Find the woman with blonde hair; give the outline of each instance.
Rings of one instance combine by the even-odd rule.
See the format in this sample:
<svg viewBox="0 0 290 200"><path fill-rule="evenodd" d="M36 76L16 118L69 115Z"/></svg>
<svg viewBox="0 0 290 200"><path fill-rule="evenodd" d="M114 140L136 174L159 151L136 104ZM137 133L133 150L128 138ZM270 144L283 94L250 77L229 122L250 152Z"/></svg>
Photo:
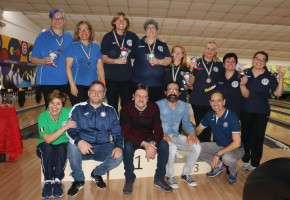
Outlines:
<svg viewBox="0 0 290 200"><path fill-rule="evenodd" d="M206 42L203 52L202 57L197 60L197 67L193 69L193 89L190 96L189 102L191 103L194 114L196 125L198 125L203 117L206 113L212 110L212 109L209 103L211 92L215 89L217 81L219 80L224 73L223 65L220 61L217 55L216 44L214 41ZM198 137L201 142L209 142L211 137L211 130L208 126Z"/></svg>

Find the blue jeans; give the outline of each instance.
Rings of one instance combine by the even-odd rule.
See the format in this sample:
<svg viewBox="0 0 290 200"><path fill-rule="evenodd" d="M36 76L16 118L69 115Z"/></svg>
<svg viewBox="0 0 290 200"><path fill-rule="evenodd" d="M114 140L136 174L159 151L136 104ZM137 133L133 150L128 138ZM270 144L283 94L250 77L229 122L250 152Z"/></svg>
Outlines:
<svg viewBox="0 0 290 200"><path fill-rule="evenodd" d="M125 172L126 183L133 183L136 177L134 173L134 169L133 160L135 150L141 148L130 141L126 140L124 140L124 161L123 159ZM166 141L162 140L156 145L158 154L157 159L157 168L155 172L154 181L159 181L163 180L166 173L166 166L168 159L169 149L168 144ZM147 142L151 141L151 137L146 140Z"/></svg>
<svg viewBox="0 0 290 200"><path fill-rule="evenodd" d="M84 174L82 170L82 160L94 160L104 162L97 166L96 166L92 173L95 175L99 175L99 176L103 175L108 171L116 167L120 164L123 159L123 154L120 158L114 159L112 159L111 155L114 148L115 148L113 144L109 143L107 143L99 145L91 145L93 146L92 151L95 153L93 154L82 155L77 145L69 143L68 144L68 157L72 171L72 177L73 177L75 181L84 181L85 179Z"/></svg>

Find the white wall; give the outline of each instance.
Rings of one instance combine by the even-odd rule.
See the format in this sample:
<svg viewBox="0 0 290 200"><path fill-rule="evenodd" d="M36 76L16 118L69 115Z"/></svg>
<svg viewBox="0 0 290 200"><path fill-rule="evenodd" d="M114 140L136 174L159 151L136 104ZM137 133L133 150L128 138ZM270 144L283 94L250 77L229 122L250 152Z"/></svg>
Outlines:
<svg viewBox="0 0 290 200"><path fill-rule="evenodd" d="M5 23L5 27L0 27L0 34L1 34L14 38L28 42L33 44L35 40L38 35L42 30L41 29L38 25L34 23L24 15L20 12L18 12L4 11L1 18L1 22ZM0 15L2 11L0 9Z"/></svg>

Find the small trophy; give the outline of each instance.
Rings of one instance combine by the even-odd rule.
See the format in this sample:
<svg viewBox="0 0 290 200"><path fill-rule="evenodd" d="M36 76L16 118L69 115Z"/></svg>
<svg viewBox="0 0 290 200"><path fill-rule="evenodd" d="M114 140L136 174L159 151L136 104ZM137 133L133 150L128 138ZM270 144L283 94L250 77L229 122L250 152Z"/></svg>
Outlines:
<svg viewBox="0 0 290 200"><path fill-rule="evenodd" d="M122 48L124 49L121 49L120 57L124 57L127 58L128 54L128 50L126 48Z"/></svg>
<svg viewBox="0 0 290 200"><path fill-rule="evenodd" d="M189 72L185 72L183 76L184 80L184 82L183 80L184 85L190 86L189 81L190 83L190 73Z"/></svg>
<svg viewBox="0 0 290 200"><path fill-rule="evenodd" d="M57 60L57 53L54 51L50 51L49 54L49 56L51 60L50 65L56 67L57 67L56 58Z"/></svg>
<svg viewBox="0 0 290 200"><path fill-rule="evenodd" d="M152 59L155 57L154 53L148 53L147 56L147 60L148 60L150 65L153 67L154 65L155 64L151 63Z"/></svg>

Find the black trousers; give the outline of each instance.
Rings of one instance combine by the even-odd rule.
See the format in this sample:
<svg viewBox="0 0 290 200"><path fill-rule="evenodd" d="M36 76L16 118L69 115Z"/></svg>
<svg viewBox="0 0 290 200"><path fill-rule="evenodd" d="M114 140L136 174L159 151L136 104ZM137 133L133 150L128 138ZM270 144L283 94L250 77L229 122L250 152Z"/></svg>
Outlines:
<svg viewBox="0 0 290 200"><path fill-rule="evenodd" d="M36 153L39 158L41 158L41 163L45 181L46 180L53 180L57 178L60 180L62 180L64 176L64 172L66 164L67 156L67 143L62 143L58 145L54 145L43 142L38 145L36 149Z"/></svg>
<svg viewBox="0 0 290 200"><path fill-rule="evenodd" d="M162 86L160 87L149 87L149 100L153 102L155 102L163 98L164 98L164 87ZM132 86L132 90L133 92L136 87L138 83L132 82L131 88Z"/></svg>
<svg viewBox="0 0 290 200"><path fill-rule="evenodd" d="M107 89L106 96L108 104L115 108L116 112L118 112L119 98L120 96L121 102L121 106L122 106L129 101L132 100L131 83L131 81L130 80L126 81L115 81L108 79L106 79L106 87Z"/></svg>
<svg viewBox="0 0 290 200"><path fill-rule="evenodd" d="M69 96L72 106L73 106L78 103L87 101L88 99L88 94L89 86L77 85L76 86L78 90L78 94L77 97L72 95L69 89Z"/></svg>
<svg viewBox="0 0 290 200"><path fill-rule="evenodd" d="M60 90L58 91L63 92L69 95L70 94L69 85L67 84L65 85L40 85L40 87L44 97L45 103L46 108L47 108L49 103L48 102L47 98L50 93L54 91L52 90Z"/></svg>
<svg viewBox="0 0 290 200"><path fill-rule="evenodd" d="M262 159L264 138L267 124L270 115L253 113L242 111L241 114L241 137L245 152L244 156L242 159L243 162L249 162L251 159L251 165L255 167L259 166L261 158Z"/></svg>
<svg viewBox="0 0 290 200"><path fill-rule="evenodd" d="M194 113L195 123L196 121L196 126L198 126L203 118L207 112L212 111L212 110L211 106L196 105L192 104L191 105ZM200 141L201 142L210 142L211 136L211 128L209 127L208 127L202 131L202 132L198 137L198 138Z"/></svg>

